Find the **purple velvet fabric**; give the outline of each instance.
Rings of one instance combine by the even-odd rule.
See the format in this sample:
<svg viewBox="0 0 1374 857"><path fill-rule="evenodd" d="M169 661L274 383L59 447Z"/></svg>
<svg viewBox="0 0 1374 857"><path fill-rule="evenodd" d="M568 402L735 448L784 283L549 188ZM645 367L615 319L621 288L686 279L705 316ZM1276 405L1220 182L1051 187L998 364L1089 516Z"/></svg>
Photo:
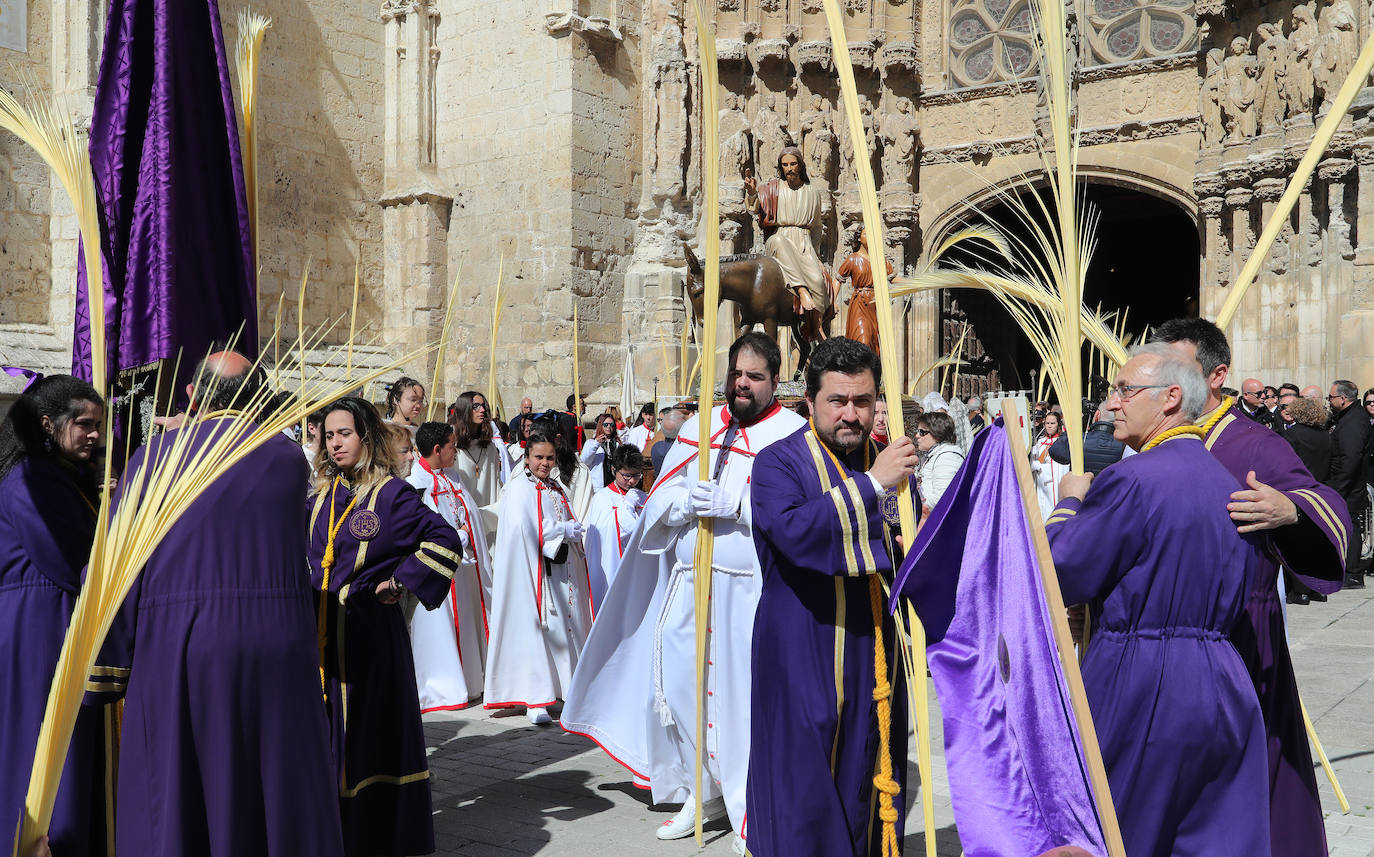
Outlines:
<svg viewBox="0 0 1374 857"><path fill-rule="evenodd" d="M1271 844L1273 857L1325 857L1327 850L1324 822L1313 761L1302 719L1296 679L1290 657L1276 582L1280 563L1307 586L1325 594L1339 590L1344 574L1344 551L1351 524L1344 501L1335 491L1315 480L1284 438L1250 419L1233 407L1213 428L1206 442L1212 454L1242 484L1252 470L1259 481L1283 492L1302 512L1299 522L1267 533L1267 544L1251 587L1244 612L1231 637L1248 669L1257 692L1265 724L1269 763Z"/></svg>
<svg viewBox="0 0 1374 857"><path fill-rule="evenodd" d="M1037 854L1058 846L1076 845L1098 855L1106 854L1082 751L1052 633L1051 621L1005 430L1000 420L976 438L964 465L923 528L898 575L894 591L911 599L927 631L929 669L940 701L951 796L962 848L969 857Z"/></svg>
<svg viewBox="0 0 1374 857"><path fill-rule="evenodd" d="M184 375L215 341L227 339L243 327L239 350L252 354L257 348L255 276L238 132L217 0L112 0L95 99L89 144L103 235L107 356L110 374L183 353ZM89 380L92 358L84 264L79 265L72 373Z"/></svg>

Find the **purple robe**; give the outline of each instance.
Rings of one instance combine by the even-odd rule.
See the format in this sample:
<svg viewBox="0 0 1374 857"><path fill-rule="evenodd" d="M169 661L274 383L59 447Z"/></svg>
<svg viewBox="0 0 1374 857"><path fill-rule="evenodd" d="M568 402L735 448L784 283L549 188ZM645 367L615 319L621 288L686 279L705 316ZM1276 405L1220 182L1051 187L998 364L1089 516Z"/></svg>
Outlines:
<svg viewBox="0 0 1374 857"><path fill-rule="evenodd" d="M242 328L237 350L253 355L257 347L255 270L237 123L217 0L111 0L92 117L89 146L103 233L107 357L110 375L186 352L181 368L184 377L213 342L226 340ZM79 258L72 374L90 379L90 322L83 257Z"/></svg>
<svg viewBox="0 0 1374 857"><path fill-rule="evenodd" d="M12 833L21 817L36 746L52 680L94 536L96 499L82 492L68 472L56 462L30 458L15 464L0 482L0 644L0 774L0 830ZM106 793L106 708L88 707L79 712L48 833L55 854L88 855L108 853L106 813L114 797Z"/></svg>
<svg viewBox="0 0 1374 857"><path fill-rule="evenodd" d="M1083 501L1067 497L1056 506L1045 526L1066 604L1092 602L1099 623L1082 664L1083 679L1127 853L1132 857L1207 855L1211 857L1255 857L1269 852L1268 814L1261 810L1267 797L1263 721L1245 666L1227 637L1242 613L1259 552L1258 539L1238 535L1225 506L1237 483L1195 437L1177 437L1111 466L1095 479Z"/></svg>
<svg viewBox="0 0 1374 857"><path fill-rule="evenodd" d="M1346 538L1351 529L1346 505L1335 491L1315 480L1283 437L1250 419L1233 407L1215 423L1205 442L1212 453L1243 487L1249 471L1254 471L1258 480L1284 493L1301 511L1298 523L1265 533L1266 543L1243 614L1231 636L1247 667L1259 697L1267 738L1270 792L1271 845L1273 857L1325 857L1327 850L1324 823L1312 757L1302 716L1276 584L1280 564L1310 588L1327 594L1338 591L1343 581Z"/></svg>
<svg viewBox="0 0 1374 857"><path fill-rule="evenodd" d="M807 426L762 450L751 475L753 532L764 582L754 624L752 672L752 722L747 795L747 844L754 857L863 857L882 854L873 775L879 747L874 694L874 619L870 602L869 575L892 575L893 546L876 491L866 472L877 444L836 460ZM903 790L896 800L898 842L902 837L905 800L906 738L906 699L895 625L884 604L879 609L892 694L890 759L894 778ZM825 468L824 484L817 466Z"/></svg>
<svg viewBox="0 0 1374 857"><path fill-rule="evenodd" d="M318 593L324 583L321 563L328 543L331 513L337 526L325 621L326 705L336 763L336 783L347 854L351 857L428 854L434 850L431 792L414 666L406 620L400 603L385 605L374 595L376 586L394 577L428 609L440 607L461 564L462 547L457 531L424 504L415 489L400 479L388 478L377 487L356 494L342 481L315 498L311 515L309 553L311 584Z"/></svg>
<svg viewBox="0 0 1374 857"><path fill-rule="evenodd" d="M332 780L327 725L320 697L311 597L305 570L306 537L304 509L307 466L296 443L275 435L213 482L172 527L132 588L87 684L88 698L126 695L119 764L116 853L149 857L192 855L339 855L343 850ZM132 457L121 491L146 459L167 453L178 431L159 436ZM189 429L188 457L226 427L228 420L212 420Z"/></svg>

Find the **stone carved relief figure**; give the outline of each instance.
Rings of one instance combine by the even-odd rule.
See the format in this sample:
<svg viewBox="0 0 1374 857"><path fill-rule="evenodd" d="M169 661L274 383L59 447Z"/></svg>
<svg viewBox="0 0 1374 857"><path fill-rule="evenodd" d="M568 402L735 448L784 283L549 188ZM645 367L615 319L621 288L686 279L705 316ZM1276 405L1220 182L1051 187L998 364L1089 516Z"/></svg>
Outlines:
<svg viewBox="0 0 1374 857"><path fill-rule="evenodd" d="M1291 50L1289 40L1282 35L1281 23L1264 22L1260 24L1257 31L1261 41L1257 49L1258 71L1257 124L1261 133L1279 130L1286 113L1285 93L1287 88L1287 76Z"/></svg>
<svg viewBox="0 0 1374 857"><path fill-rule="evenodd" d="M1225 85L1223 66L1223 51L1219 48L1213 48L1206 54L1206 70L1202 87L1200 111L1204 144L1213 146L1221 144L1225 135L1223 124L1223 105Z"/></svg>
<svg viewBox="0 0 1374 857"><path fill-rule="evenodd" d="M882 182L884 187L892 186L914 188L916 154L919 147L920 123L914 114L912 102L908 98L902 97L896 101L897 112L888 114L881 122L881 138L883 143L882 166L883 171Z"/></svg>
<svg viewBox="0 0 1374 857"><path fill-rule="evenodd" d="M720 147L719 177L723 183L738 183L744 175L746 169L751 168L752 136L749 122L741 106L741 97L727 92L718 115Z"/></svg>
<svg viewBox="0 0 1374 857"><path fill-rule="evenodd" d="M826 100L821 95L813 95L810 107L800 118L803 151L807 169L813 181L828 183L834 168L836 155L836 135L832 125L832 113Z"/></svg>
<svg viewBox="0 0 1374 857"><path fill-rule="evenodd" d="M1347 0L1335 0L1321 11L1318 21L1318 37L1314 53L1313 70L1317 94L1321 96L1324 103L1329 103L1336 95L1353 65L1358 51L1357 36L1357 19L1353 8Z"/></svg>
<svg viewBox="0 0 1374 857"><path fill-rule="evenodd" d="M653 62L649 90L653 95L653 119L652 134L654 156L650 183L654 196L660 198L678 198L684 193L685 169L689 141L688 137L686 107L688 96L688 77L681 29L675 21L668 19L655 37L652 49Z"/></svg>
<svg viewBox="0 0 1374 857"><path fill-rule="evenodd" d="M785 113L777 110L777 95L768 92L761 100L759 107L751 124L755 146L755 163L760 170L770 170L776 165L783 149L795 145L787 125Z"/></svg>
<svg viewBox="0 0 1374 857"><path fill-rule="evenodd" d="M1317 26L1310 6L1299 4L1293 9L1289 40L1290 53L1284 93L1289 116L1296 116L1310 113L1312 109L1314 89L1313 61L1318 37Z"/></svg>
<svg viewBox="0 0 1374 857"><path fill-rule="evenodd" d="M845 188L855 185L857 181L855 170L855 153L848 127L848 119L842 115L838 133L840 152L842 159L842 170L839 181L840 187ZM866 151L870 156L875 147L875 132L872 106L867 96L860 93L858 99L865 140Z"/></svg>
<svg viewBox="0 0 1374 857"><path fill-rule="evenodd" d="M1256 101L1258 93L1257 73L1258 69L1256 58L1248 54L1248 40L1242 36L1237 36L1231 41L1228 54L1223 63L1226 86L1223 101L1223 117L1225 121L1228 142L1240 141L1253 136L1257 131L1256 110Z"/></svg>

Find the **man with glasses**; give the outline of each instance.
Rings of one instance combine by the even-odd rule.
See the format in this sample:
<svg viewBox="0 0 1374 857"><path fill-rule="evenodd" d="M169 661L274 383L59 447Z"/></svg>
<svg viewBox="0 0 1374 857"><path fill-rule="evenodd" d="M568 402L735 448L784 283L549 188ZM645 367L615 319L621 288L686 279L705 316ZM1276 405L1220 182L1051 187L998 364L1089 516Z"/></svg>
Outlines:
<svg viewBox="0 0 1374 857"><path fill-rule="evenodd" d="M1208 389L1195 360L1160 342L1137 347L1119 372L1106 407L1116 414L1114 435L1138 452L1096 476L1067 473L1060 482L1061 499L1046 521L1045 531L1066 604L1095 603L1100 621L1084 656L1082 673L1127 854L1136 855L1192 853L1220 857L1256 857L1270 852L1269 819L1261 808L1268 791L1263 717L1246 666L1227 636L1242 615L1252 575L1260 560L1263 536L1239 534L1225 511L1237 481L1204 447L1201 429L1193 424L1208 399Z"/></svg>
<svg viewBox="0 0 1374 857"><path fill-rule="evenodd" d="M1282 435L1294 424L1295 420L1287 408L1290 404L1300 398L1299 388L1291 384L1284 384L1278 389L1277 404L1275 411L1275 417L1270 426L1276 432Z"/></svg>
<svg viewBox="0 0 1374 857"><path fill-rule="evenodd" d="M1324 822L1287 642L1277 583L1279 563L1307 587L1324 595L1339 590L1344 574L1344 555L1351 526L1344 503L1336 493L1313 478L1286 440L1248 419L1234 407L1233 400L1217 395L1229 370L1231 350L1223 332L1208 320L1194 318L1169 320L1155 330L1154 341L1169 343L1178 353L1199 364L1209 388L1205 414L1198 420L1206 435L1205 445L1241 485L1231 496L1228 511L1241 533L1257 533L1269 539L1248 596L1245 612L1230 637L1249 668L1264 716L1269 756L1270 788L1270 821L1273 857L1324 857L1327 853Z"/></svg>
<svg viewBox="0 0 1374 857"><path fill-rule="evenodd" d="M1366 517L1364 513L1369 503L1366 487L1371 426L1365 409L1356 406L1360 390L1350 380L1337 380L1331 386L1327 401L1333 416L1330 430L1332 443L1329 474L1325 482L1343 498L1354 525L1351 529L1346 561L1346 587L1363 587L1364 562L1361 555Z"/></svg>
<svg viewBox="0 0 1374 857"><path fill-rule="evenodd" d="M1253 378L1248 378L1243 381L1241 389L1241 396L1238 405L1240 411L1252 420L1267 427L1272 424L1274 416L1266 406L1263 399L1265 388L1260 380Z"/></svg>

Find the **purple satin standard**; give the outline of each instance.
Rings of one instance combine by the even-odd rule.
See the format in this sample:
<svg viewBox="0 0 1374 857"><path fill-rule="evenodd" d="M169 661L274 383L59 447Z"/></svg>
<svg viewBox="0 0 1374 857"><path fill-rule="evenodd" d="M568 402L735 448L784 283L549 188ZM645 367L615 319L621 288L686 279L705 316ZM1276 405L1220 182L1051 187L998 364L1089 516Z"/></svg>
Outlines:
<svg viewBox="0 0 1374 857"><path fill-rule="evenodd" d="M1259 481L1284 493L1301 511L1299 522L1268 532L1268 542L1249 593L1244 614L1231 637L1247 666L1258 695L1265 724L1268 752L1272 857L1325 857L1328 849L1314 765L1302 717L1296 679L1290 657L1276 583L1280 563L1307 586L1324 594L1339 590L1344 574L1344 550L1351 525L1345 503L1335 491L1313 479L1289 444L1277 434L1250 419L1234 407L1214 425L1206 442L1212 453L1242 485L1252 470Z"/></svg>
<svg viewBox="0 0 1374 857"><path fill-rule="evenodd" d="M1241 617L1259 558L1261 539L1239 535L1225 508L1238 483L1195 436L1182 436L1113 464L1096 477L1083 500L1062 499L1047 520L1046 531L1066 604L1091 603L1099 622L1083 663L1083 679L1127 853L1131 857L1201 856L1254 857L1270 852L1264 724L1250 678L1228 635Z"/></svg>
<svg viewBox="0 0 1374 857"><path fill-rule="evenodd" d="M244 327L238 348L251 356L257 349L255 274L238 132L217 0L112 0L93 111L89 146L103 233L107 358L111 374L184 353L183 375L214 341L223 341ZM90 320L83 264L78 267L72 374L90 379Z"/></svg>
<svg viewBox="0 0 1374 857"><path fill-rule="evenodd" d="M1065 680L1060 667L1043 586L1005 430L1000 419L977 437L964 465L922 529L897 578L893 591L910 598L927 632L929 670L940 701L951 796L961 844L968 857L1028 856L1071 844L1101 856L1106 852Z"/></svg>

